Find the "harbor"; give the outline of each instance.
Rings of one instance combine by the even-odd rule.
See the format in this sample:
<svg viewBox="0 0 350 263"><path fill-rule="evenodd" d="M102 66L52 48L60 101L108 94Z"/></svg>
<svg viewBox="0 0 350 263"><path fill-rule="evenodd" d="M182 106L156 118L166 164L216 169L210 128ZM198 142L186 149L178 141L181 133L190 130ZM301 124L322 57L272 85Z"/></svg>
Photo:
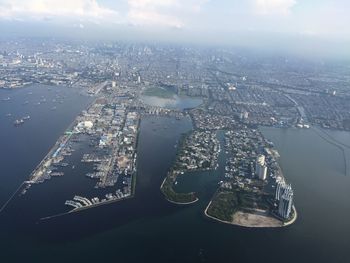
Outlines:
<svg viewBox="0 0 350 263"><path fill-rule="evenodd" d="M91 199L100 193L103 199L108 192L115 193L107 189L94 189L97 181L85 178L90 169L81 162L85 146L66 157L69 165L65 167L65 174L61 177L51 179L42 184L34 184L24 196L18 198L19 191L1 215L4 253L13 257L9 243L11 242L25 251L25 255L15 256L24 260L29 255L49 257L62 251L92 248L79 258L86 259L101 257L92 249L99 244L113 244L106 246L112 250L105 251L105 258L114 256L113 246L131 246L136 241L143 245L150 244L149 233L151 232L156 236L151 242L161 249L161 257L165 259L167 254L173 252L172 247L180 243L185 247L191 248L189 253L197 254L198 250L192 248L193 244L198 244L198 248L203 248L209 257L223 259L234 259L230 249L233 245L238 249L244 251L248 244L261 244L256 251L260 254L269 249L276 249L279 240L284 238L285 242L280 248L282 252L276 252L276 258L290 251L290 247L301 250L305 243L298 243L300 236L306 237L308 243L320 242L329 244L334 249L340 253L344 247L342 241L347 237L346 222L340 218L332 217L323 217L324 205L328 207L330 214L340 214L343 219L348 211L340 209L347 206L346 200L349 177L344 176L342 153L338 149L317 136L309 129L288 129L262 128L264 136L273 142L280 155L280 164L286 177L294 186L297 192L296 199L299 220L286 229L254 229L249 231L245 228L216 223L203 217L203 212L218 184L213 185L211 191L206 187L195 189L200 200L188 207L175 206L165 200L159 189L168 169L171 165L177 151L174 146L178 141L181 133L186 133L191 126L186 119L177 120L173 118L145 115L141 121L138 145L138 170L136 194L133 198L127 198L120 201L112 201L86 209L82 208L74 212L46 220L37 219L75 209L64 204L66 200L72 200L77 195ZM81 101L81 108L71 113L65 113L59 108L54 112L48 109L46 118L50 120L57 113L66 114L65 122L49 121L46 125L35 112L28 111L16 114L18 116L32 115L30 122L19 129L13 127L12 122L8 122L7 128L11 137L2 138L3 149L6 150L7 141L13 147L22 147L19 156L10 151L2 154L4 176L9 178L6 184L13 185L11 193L4 192L3 204L28 176L32 170L54 144L60 134L64 132L75 117L86 106ZM159 251L137 251L137 260L147 256L158 257ZM205 178L202 171L194 180L196 184L208 178L216 179L211 173ZM7 160L6 156L24 158L21 166ZM178 186L191 185L184 177L178 179ZM250 254L242 259L259 260L260 255ZM330 200L321 205L319 201L326 192ZM319 252L308 251L307 258L318 257ZM36 250L34 244L38 242L48 250ZM41 136L40 130L44 128L50 137ZM346 143L338 134L330 131L331 135ZM128 254L120 257L127 261L132 257ZM15 113L14 109L6 109L2 111ZM14 174L22 174L24 178L16 178ZM37 146L37 141L42 141L43 147ZM341 232L339 241L334 235ZM329 219L334 227L329 228ZM215 242L208 235L216 237ZM327 239L333 236L331 244ZM36 125L30 130L32 123ZM73 170L73 160L76 166ZM219 256L215 251L221 251ZM9 223L5 220L9 216ZM320 228L325 231L319 233ZM297 256L291 258L297 260ZM28 148L29 154L24 147Z"/></svg>

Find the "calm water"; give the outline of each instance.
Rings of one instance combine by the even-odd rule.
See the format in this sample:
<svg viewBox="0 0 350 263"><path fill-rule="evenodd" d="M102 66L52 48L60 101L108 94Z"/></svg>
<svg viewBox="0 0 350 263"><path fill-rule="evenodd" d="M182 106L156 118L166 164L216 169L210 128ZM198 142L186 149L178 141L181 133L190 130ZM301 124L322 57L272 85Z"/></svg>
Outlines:
<svg viewBox="0 0 350 263"><path fill-rule="evenodd" d="M1 262L46 262L156 262L282 262L335 262L349 262L350 226L350 177L344 176L344 167L342 153L338 148L326 142L311 130L282 129L264 128L263 133L274 142L281 155L280 162L287 179L293 184L296 196L296 205L299 215L298 221L292 226L282 229L248 229L215 223L203 217L202 212L207 204L219 180L221 166L217 172L192 175L185 184L179 180L178 186L199 191L200 201L188 207L175 206L165 201L159 190L160 184L175 157L176 150L174 146L182 133L192 129L188 119L176 120L168 118L147 117L142 120L138 149L139 155L136 198L44 222L38 222L37 216L55 210L55 204L62 204L57 200L71 194L72 188L83 189L78 174L79 168L61 178L57 178L33 188L24 199L16 199L0 217L1 249ZM0 101L0 163L1 167L0 202L3 203L16 187L25 179L79 112L89 103L90 99L72 90L62 88L58 91L65 96L62 104L57 103L57 109L52 111L48 101L56 95L56 89L34 87L15 91L0 91L0 97L11 97L10 101ZM12 124L13 120L6 116L10 111L15 118L30 114L32 119L16 129ZM350 134L331 131L332 136L344 143L349 143ZM31 104L22 105L31 95L34 102L44 96L47 100L46 104L37 105ZM194 182L199 181L199 188Z"/></svg>
<svg viewBox="0 0 350 263"><path fill-rule="evenodd" d="M174 109L176 108L181 109L192 108L196 107L202 103L202 99L197 98L185 97L174 95L173 98L163 98L155 96L148 96L142 95L142 101L147 104L153 106L165 107L167 108Z"/></svg>

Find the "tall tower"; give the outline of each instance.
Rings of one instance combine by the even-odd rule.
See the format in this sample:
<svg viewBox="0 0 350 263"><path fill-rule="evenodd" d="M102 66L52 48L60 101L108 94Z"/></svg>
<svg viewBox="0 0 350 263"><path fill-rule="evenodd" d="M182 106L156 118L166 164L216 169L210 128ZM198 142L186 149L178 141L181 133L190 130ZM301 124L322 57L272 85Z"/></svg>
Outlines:
<svg viewBox="0 0 350 263"><path fill-rule="evenodd" d="M290 217L291 209L292 211L293 197L293 192L289 185L289 188L286 188L284 192L280 198L278 209L278 213L282 218L287 219Z"/></svg>
<svg viewBox="0 0 350 263"><path fill-rule="evenodd" d="M266 180L267 174L267 166L265 164L265 156L261 154L262 155L258 155L256 161L256 168L255 173L258 178L262 180Z"/></svg>
<svg viewBox="0 0 350 263"><path fill-rule="evenodd" d="M266 180L267 176L267 166L263 165L265 166L260 166L259 169L258 175L259 179L264 180Z"/></svg>

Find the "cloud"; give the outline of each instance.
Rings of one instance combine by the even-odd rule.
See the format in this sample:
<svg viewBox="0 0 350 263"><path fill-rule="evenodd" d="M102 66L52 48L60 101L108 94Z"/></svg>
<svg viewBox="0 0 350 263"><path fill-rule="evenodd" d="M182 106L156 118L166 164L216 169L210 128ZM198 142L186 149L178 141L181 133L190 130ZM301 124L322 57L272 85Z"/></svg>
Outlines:
<svg viewBox="0 0 350 263"><path fill-rule="evenodd" d="M290 14L291 10L291 8L295 6L297 2L295 1L297 0L255 0L254 5L255 12L260 15L286 15Z"/></svg>
<svg viewBox="0 0 350 263"><path fill-rule="evenodd" d="M100 6L96 0L69 0L71 1L60 0L0 0L0 18L4 19L15 20L35 19L39 20L51 18L60 18L65 17L81 19L108 19L119 14L114 10Z"/></svg>
<svg viewBox="0 0 350 263"><path fill-rule="evenodd" d="M131 24L136 25L143 25L150 26L155 25L162 26L166 26L178 28L182 28L184 25L180 18L167 14L163 14L159 12L154 10L140 9L131 9L128 14L128 18Z"/></svg>
<svg viewBox="0 0 350 263"><path fill-rule="evenodd" d="M200 12L202 5L209 0L128 0L129 11L128 14L128 20L131 24L135 25L148 26L161 26L180 28L184 27L186 24L186 20L188 16Z"/></svg>
<svg viewBox="0 0 350 263"><path fill-rule="evenodd" d="M119 14L116 10L105 7L100 4L99 0L0 0L0 19L28 21L28 20L52 22L57 21L72 21L77 24L80 21L86 21L97 24L107 24L105 22L113 24L130 24L139 26L162 27L183 28L194 14L198 14L201 10L203 4L210 0L125 0L127 3L127 12ZM118 3L114 6L123 6Z"/></svg>

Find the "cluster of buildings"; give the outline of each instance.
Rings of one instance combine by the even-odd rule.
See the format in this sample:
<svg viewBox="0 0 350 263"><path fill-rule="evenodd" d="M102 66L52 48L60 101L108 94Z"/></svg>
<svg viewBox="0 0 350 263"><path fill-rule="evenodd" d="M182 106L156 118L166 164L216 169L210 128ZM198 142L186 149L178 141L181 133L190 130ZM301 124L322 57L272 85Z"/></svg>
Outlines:
<svg viewBox="0 0 350 263"><path fill-rule="evenodd" d="M267 167L265 161L265 155L261 154L259 154L256 160L255 173L257 177L261 180L266 180L267 176Z"/></svg>
<svg viewBox="0 0 350 263"><path fill-rule="evenodd" d="M119 177L124 176L123 181L125 185L122 190L126 194L131 194L131 179L136 170L136 148L139 120L139 114L136 112L129 112L123 102L117 98L112 101L108 99L99 100L90 107L88 111L81 116L79 124L82 123L86 126L91 127L87 131L93 142L91 146L95 149L91 152L83 155L82 162L94 163L94 172L86 174L87 176L94 179L98 179L97 188L103 188L113 186L117 183Z"/></svg>
<svg viewBox="0 0 350 263"><path fill-rule="evenodd" d="M257 209L257 207L264 207L264 213L273 215L283 221L290 220L293 208L293 191L290 185L285 184L280 167L276 160L277 154L272 148L271 143L265 140L263 136L258 130L250 129L242 129L240 130L230 130L225 133L225 148L227 157L225 169L225 179L220 182L220 188L226 191L230 191L241 196L240 198L244 199L249 196L255 200L252 204L251 201L245 201L243 202L251 205L250 209ZM255 202L258 206L254 207Z"/></svg>
<svg viewBox="0 0 350 263"><path fill-rule="evenodd" d="M28 181L25 182L25 187L21 194L25 194L32 184L38 184L50 179L53 177L60 176L64 175L64 172L61 170L69 164L65 160L68 156L72 155L75 150L74 147L74 143L71 139L73 132L67 132L61 136L54 146L47 155L32 172Z"/></svg>
<svg viewBox="0 0 350 263"><path fill-rule="evenodd" d="M244 129L229 130L225 134L225 148L228 156L226 161L225 174L225 178L243 177L252 179L257 178L264 180L267 178L267 171L269 167L269 174L274 174L276 171L276 163L272 160L274 159L267 154L267 159L264 154L260 154L268 145L261 134L258 130L250 129Z"/></svg>
<svg viewBox="0 0 350 263"><path fill-rule="evenodd" d="M284 180L280 178L276 181L276 185L275 200L277 204L277 213L281 218L285 220L290 218L292 212L293 202L293 192L292 188L290 184L286 184Z"/></svg>
<svg viewBox="0 0 350 263"><path fill-rule="evenodd" d="M198 109L194 109L190 111L190 115L193 123L196 129L203 130L210 130L231 129L236 128L238 125L236 121L231 117L233 116L225 116L217 114L213 114L207 111L208 110Z"/></svg>
<svg viewBox="0 0 350 263"><path fill-rule="evenodd" d="M225 140L227 156L224 179L221 186L233 191L236 187L259 194L271 193L272 185L276 185L276 193L272 193L277 215L285 220L290 217L293 204L293 190L279 178L283 178L278 164L270 150L271 146L256 129L260 125L270 125L286 127L294 126L308 128L309 122L323 127L350 130L350 93L348 89L350 78L348 71L341 67L330 67L326 65L309 65L281 58L268 59L223 49L198 49L190 47L159 45L118 43L88 44L47 41L8 41L0 42L0 88L16 88L35 83L54 85L64 85L82 90L88 94L101 97L78 117L71 128L59 139L54 147L33 172L27 184L39 183L54 176L61 176L69 165L68 156L74 154L76 144L85 144L89 146L80 159L82 162L91 163L94 169L85 175L97 181L96 188L114 187L121 182L114 194L106 196L106 200L124 198L132 193L132 177L136 169L136 146L140 115L147 114L180 118L188 113L192 120L195 131L185 138L174 166L174 175L188 170L211 169L216 167L220 144L214 131L226 129ZM172 110L146 105L138 99L143 87L159 84L170 86L177 94L203 98L204 103L200 107L186 111ZM76 199L68 203L77 206L97 203L104 199ZM63 100L57 96L56 101Z"/></svg>
<svg viewBox="0 0 350 263"><path fill-rule="evenodd" d="M216 169L218 166L218 160L221 149L220 142L217 137L216 131L210 130L203 131L199 130L195 130L189 134L183 136L179 144L179 147L176 159L174 163L168 172L160 188L167 200L180 204L189 204L198 201L195 192L185 193L176 193L173 187L177 184L177 177L187 172Z"/></svg>
<svg viewBox="0 0 350 263"><path fill-rule="evenodd" d="M220 150L220 144L215 132L211 131L195 131L185 138L183 142L176 161L174 166L176 170L181 172L191 170L202 170L215 169L218 164L218 157Z"/></svg>
<svg viewBox="0 0 350 263"><path fill-rule="evenodd" d="M130 193L125 193L121 192L119 188L118 190L115 191L115 194L109 193L105 194L105 197L100 199L99 197L88 198L77 195L74 196L73 200L67 200L65 201L65 205L72 207L74 209L70 211L75 211L82 208L86 208L99 205L107 202L111 202L121 200L130 196Z"/></svg>
<svg viewBox="0 0 350 263"><path fill-rule="evenodd" d="M324 128L327 128L343 130L350 130L350 105L349 100L350 96L348 96L324 93L318 94L320 93L311 93L306 94L295 94L291 95L305 111L307 117L309 122L316 124Z"/></svg>
<svg viewBox="0 0 350 263"><path fill-rule="evenodd" d="M36 83L55 85L60 84L81 89L92 95L97 95L106 80L112 80L112 86L131 87L137 90L144 85L160 83L173 88L177 94L205 98L208 102L206 111L210 116L195 111L193 115L199 127L207 125L211 127L228 128L231 124L228 119L217 119L216 115L232 117L248 125L270 125L287 127L296 126L301 115L297 107L303 107L310 122L327 128L350 129L349 103L350 93L347 89L350 81L350 77L345 68L340 66L318 65L278 58L264 59L248 54L239 54L230 50L214 49L198 49L189 47L141 44L114 43L90 44L59 42L52 40L41 41L16 39L0 42L0 88L14 88Z"/></svg>
<svg viewBox="0 0 350 263"><path fill-rule="evenodd" d="M127 96L116 87L112 89L108 86L104 85L99 95L91 105L77 117L71 126L59 140L43 160L33 172L27 184L26 190L34 183L39 183L54 176L62 176L65 169L74 169L75 163L71 163L71 159L66 158L76 152L82 155L81 162L92 164L92 169L85 175L88 177L97 181L95 188L116 187L115 194L108 195L107 200L115 200L132 195L132 188L133 178L136 172L136 160L137 156L136 149L140 117L138 112L129 110L129 96ZM103 199L100 201L96 199L96 202L103 202ZM78 200L73 200L70 205Z"/></svg>
<svg viewBox="0 0 350 263"><path fill-rule="evenodd" d="M42 45L38 43L27 40L26 44L20 41L9 41L0 44L0 71L1 75L0 84L0 88L19 88L28 85L38 83L52 85L60 85L58 84L69 85L75 82L79 73L71 68L63 61L65 57L68 61L67 51L64 52L56 49L54 44ZM71 57L73 58L76 54L72 51Z"/></svg>

